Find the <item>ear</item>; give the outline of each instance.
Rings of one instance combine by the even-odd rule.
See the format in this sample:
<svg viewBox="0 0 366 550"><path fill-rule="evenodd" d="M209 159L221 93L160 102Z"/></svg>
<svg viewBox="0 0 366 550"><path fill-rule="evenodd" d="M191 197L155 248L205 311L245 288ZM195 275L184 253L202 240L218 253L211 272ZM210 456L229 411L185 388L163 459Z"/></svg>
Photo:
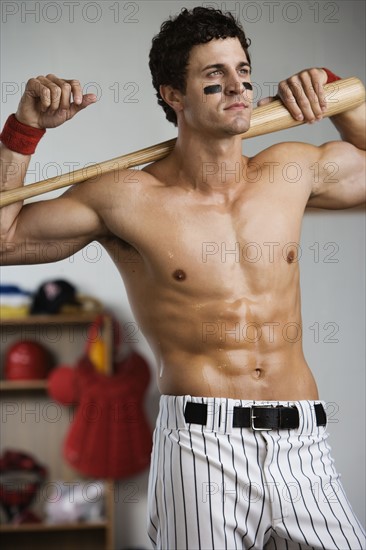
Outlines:
<svg viewBox="0 0 366 550"><path fill-rule="evenodd" d="M183 94L179 91L170 85L162 85L159 87L159 91L162 98L176 113L183 110Z"/></svg>

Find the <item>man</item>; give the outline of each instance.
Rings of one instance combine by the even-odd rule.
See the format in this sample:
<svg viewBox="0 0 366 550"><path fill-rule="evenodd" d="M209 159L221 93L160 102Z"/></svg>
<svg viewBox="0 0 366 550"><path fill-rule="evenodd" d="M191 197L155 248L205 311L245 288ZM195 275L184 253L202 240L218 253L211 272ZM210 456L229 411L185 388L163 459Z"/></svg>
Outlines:
<svg viewBox="0 0 366 550"><path fill-rule="evenodd" d="M2 211L3 263L24 263L24 247L30 244L42 260L42 247L56 242L54 261L70 255L70 241L75 242L73 253L95 239L104 245L116 262L125 283L133 311L156 356L161 403L155 434L149 485L149 535L155 548L182 548L363 548L365 536L344 494L326 442L326 416L313 377L304 357L300 339L285 332L289 328L301 328L299 270L296 254L305 207L348 208L364 202L364 107L351 110L332 119L344 140L317 147L302 143L280 143L250 158L243 156L240 134L249 128L252 109L249 44L243 31L231 16L212 9L194 8L163 24L160 34L154 39L150 59L154 86L168 119L178 125L178 139L172 154L129 178L128 171L81 184L52 201L10 206ZM21 178L5 168L14 162L23 168L29 162L26 135L34 142L45 129L58 126L95 101L92 95L82 96L80 84L50 75L29 80L15 117L3 132L4 189L20 186ZM278 94L294 118L311 122L321 119L326 108L323 89L330 72L317 68L304 71L280 83ZM286 181L283 166L294 158L301 169L301 181L295 186ZM338 181L328 177L327 167L337 161ZM309 167L318 166L317 178ZM124 261L133 253L136 261Z"/></svg>

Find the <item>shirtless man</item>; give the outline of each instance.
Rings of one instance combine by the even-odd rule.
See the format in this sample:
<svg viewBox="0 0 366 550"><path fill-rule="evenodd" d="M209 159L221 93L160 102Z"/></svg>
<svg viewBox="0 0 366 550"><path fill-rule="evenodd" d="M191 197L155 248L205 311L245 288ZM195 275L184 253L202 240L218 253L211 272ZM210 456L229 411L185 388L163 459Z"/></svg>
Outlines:
<svg viewBox="0 0 366 550"><path fill-rule="evenodd" d="M318 147L303 143L279 143L250 158L243 156L240 134L249 128L252 109L250 59L245 34L232 17L215 10L198 8L166 23L154 41L149 61L159 100L169 120L178 124L178 140L171 155L126 178L128 173L110 174L71 188L58 199L3 208L1 222L3 264L25 264L25 246L39 251L40 262L43 247L56 242L54 262L70 255L70 241L75 242L74 252L97 239L113 257L124 281L135 316L156 357L161 403L155 434L149 485L149 535L154 546L167 549L224 548L364 548L364 533L346 500L326 444L326 420L315 382L302 352L299 268L296 256L305 206L334 209L352 207L364 202L365 138L365 111L362 106L332 118L343 140ZM57 127L96 100L91 94L82 96L80 83L48 75L29 80L15 117L21 124L41 129ZM293 117L311 122L321 119L326 106L323 89L329 75L321 68L306 69L279 84L278 94ZM19 187L30 157L12 150L8 136L1 150L3 162L3 189ZM301 169L301 179L295 186L285 180L283 167L294 158ZM337 182L327 183L327 162L338 164ZM315 182L313 165L319 166L319 176Z"/></svg>

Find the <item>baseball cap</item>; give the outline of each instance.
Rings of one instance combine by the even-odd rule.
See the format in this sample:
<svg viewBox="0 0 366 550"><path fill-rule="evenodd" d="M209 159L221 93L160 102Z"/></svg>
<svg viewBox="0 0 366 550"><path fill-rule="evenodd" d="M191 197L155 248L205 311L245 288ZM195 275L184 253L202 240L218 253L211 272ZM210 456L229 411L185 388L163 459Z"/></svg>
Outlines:
<svg viewBox="0 0 366 550"><path fill-rule="evenodd" d="M65 305L81 306L76 296L76 289L72 284L65 280L60 279L58 280L52 280L44 282L39 288L34 297L30 312L32 314L55 314L59 313Z"/></svg>

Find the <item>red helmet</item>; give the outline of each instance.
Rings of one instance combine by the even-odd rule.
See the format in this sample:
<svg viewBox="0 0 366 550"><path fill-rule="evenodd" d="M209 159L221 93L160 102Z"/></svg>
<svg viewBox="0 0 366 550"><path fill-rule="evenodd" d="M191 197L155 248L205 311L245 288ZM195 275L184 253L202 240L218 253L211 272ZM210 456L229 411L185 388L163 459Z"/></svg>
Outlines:
<svg viewBox="0 0 366 550"><path fill-rule="evenodd" d="M9 347L6 354L5 369L5 378L8 380L36 380L46 378L50 367L50 356L46 348L37 342L31 341L18 341Z"/></svg>

